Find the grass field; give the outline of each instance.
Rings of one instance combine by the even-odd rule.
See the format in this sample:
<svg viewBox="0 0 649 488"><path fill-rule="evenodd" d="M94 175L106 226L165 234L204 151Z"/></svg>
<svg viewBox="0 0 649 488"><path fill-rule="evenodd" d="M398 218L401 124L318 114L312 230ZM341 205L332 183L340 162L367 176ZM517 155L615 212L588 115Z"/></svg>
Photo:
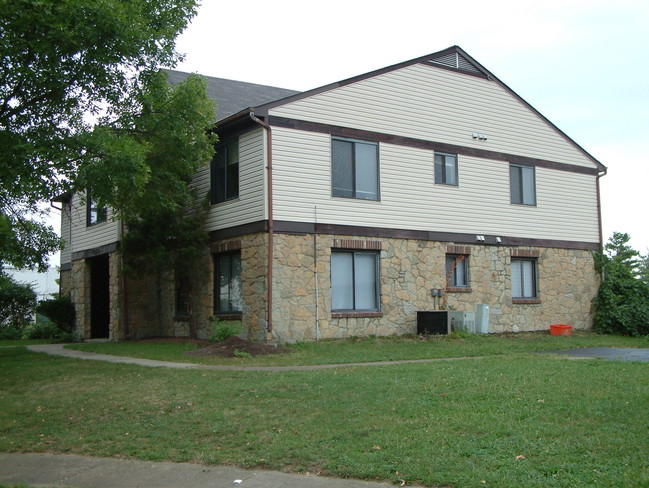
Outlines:
<svg viewBox="0 0 649 488"><path fill-rule="evenodd" d="M133 341L110 343L86 343L67 346L74 349L109 354L169 361L250 366L270 366L331 364L408 359L423 359L453 357L470 357L535 352L546 350L604 346L619 347L649 347L649 339L617 336L606 336L584 332L568 337L554 337L546 333L522 333L507 335L468 335L433 336L423 339L418 336L396 337L376 337L301 343L286 346L291 350L290 354L262 356L251 358L201 358L186 356L185 352L198 347L192 343L144 343Z"/></svg>
<svg viewBox="0 0 649 488"><path fill-rule="evenodd" d="M450 362L259 373L173 370L74 360L35 354L18 347L0 349L0 428L0 451L77 453L90 455L221 464L299 472L459 488L484 486L501 487L649 486L649 368L648 364L565 359L522 351Z"/></svg>

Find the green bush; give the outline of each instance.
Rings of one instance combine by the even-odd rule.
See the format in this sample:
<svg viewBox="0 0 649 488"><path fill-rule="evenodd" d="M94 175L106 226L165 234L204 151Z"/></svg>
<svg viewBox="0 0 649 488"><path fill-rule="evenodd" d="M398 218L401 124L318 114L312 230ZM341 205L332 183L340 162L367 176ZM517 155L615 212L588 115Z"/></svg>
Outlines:
<svg viewBox="0 0 649 488"><path fill-rule="evenodd" d="M18 340L22 338L23 332L19 329L15 327L11 326L0 327L0 340Z"/></svg>
<svg viewBox="0 0 649 488"><path fill-rule="evenodd" d="M629 238L628 234L614 233L605 247L604 252L595 254L595 262L602 279L598 293L593 301L594 309L594 331L601 333L610 333L635 336L641 336L649 334L649 284L638 274L638 266L640 254L627 245Z"/></svg>
<svg viewBox="0 0 649 488"><path fill-rule="evenodd" d="M36 294L31 285L16 282L12 277L1 271L0 272L0 326L12 326L16 328L21 328L26 324L32 321L37 301Z"/></svg>
<svg viewBox="0 0 649 488"><path fill-rule="evenodd" d="M23 338L26 339L58 339L61 333L57 325L51 322L46 322L42 323L38 323L30 325L24 329Z"/></svg>
<svg viewBox="0 0 649 488"><path fill-rule="evenodd" d="M71 299L68 295L62 296L58 295L53 295L53 298L39 302L35 310L40 314L48 318L51 322L55 323L62 332L67 333L72 333L74 328L75 320L75 309Z"/></svg>
<svg viewBox="0 0 649 488"><path fill-rule="evenodd" d="M59 330L59 334L56 339L60 342L67 343L80 342L83 340L82 339L81 335L77 332L60 332Z"/></svg>
<svg viewBox="0 0 649 488"><path fill-rule="evenodd" d="M217 317L213 317L211 326L212 332L208 339L211 342L219 341L219 342L238 335L243 331L243 328L240 321L232 320L222 320Z"/></svg>

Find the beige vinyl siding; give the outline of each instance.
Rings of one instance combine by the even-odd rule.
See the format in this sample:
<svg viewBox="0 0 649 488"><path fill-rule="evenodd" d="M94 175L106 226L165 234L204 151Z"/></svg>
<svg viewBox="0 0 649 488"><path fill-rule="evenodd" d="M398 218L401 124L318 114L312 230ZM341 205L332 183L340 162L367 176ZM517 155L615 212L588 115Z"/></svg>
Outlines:
<svg viewBox="0 0 649 488"><path fill-rule="evenodd" d="M278 220L313 222L316 205L318 221L334 224L510 236L529 238L598 242L597 206L594 176L540 168L536 168L537 207L510 204L509 166L507 162L459 156L459 186L434 184L434 151L387 144L379 144L380 166L380 202L331 197L331 139L330 135L287 129L273 129L274 162L274 218Z"/></svg>
<svg viewBox="0 0 649 488"><path fill-rule="evenodd" d="M418 64L383 74L318 94L272 109L269 114L280 116L464 146L590 167L595 164L516 98L496 82L443 69ZM474 131L487 135L488 141L479 141L472 138Z"/></svg>
<svg viewBox="0 0 649 488"><path fill-rule="evenodd" d="M111 220L113 216L113 212L109 208L107 221L89 226L86 225L86 202L78 195L74 195L72 199L71 213L72 239L69 249L71 253L91 249L116 242L119 237L119 222Z"/></svg>
<svg viewBox="0 0 649 488"><path fill-rule="evenodd" d="M262 220L266 218L265 179L265 143L264 130L260 128L243 134L239 138L239 198L212 205L207 219L206 226L208 231L216 230ZM201 197L210 190L210 168L208 164L196 174L194 181Z"/></svg>

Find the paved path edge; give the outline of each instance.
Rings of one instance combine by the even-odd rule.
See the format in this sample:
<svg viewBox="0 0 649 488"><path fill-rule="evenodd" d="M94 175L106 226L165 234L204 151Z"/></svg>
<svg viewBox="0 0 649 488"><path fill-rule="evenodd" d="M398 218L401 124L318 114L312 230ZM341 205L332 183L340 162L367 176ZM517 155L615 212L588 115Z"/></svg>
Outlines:
<svg viewBox="0 0 649 488"><path fill-rule="evenodd" d="M33 453L0 453L0 483L9 484L25 484L35 486L63 486L73 488L222 488L230 487L253 488L388 488L394 486L387 483L322 477L310 474L294 474L279 472L256 470L246 470L227 466L129 460L64 454L60 455Z"/></svg>

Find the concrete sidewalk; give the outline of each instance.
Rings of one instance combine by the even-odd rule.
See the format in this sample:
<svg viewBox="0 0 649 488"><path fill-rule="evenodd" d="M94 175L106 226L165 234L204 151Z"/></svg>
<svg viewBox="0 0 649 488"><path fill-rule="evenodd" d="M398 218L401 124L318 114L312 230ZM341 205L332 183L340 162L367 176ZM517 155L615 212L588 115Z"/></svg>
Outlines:
<svg viewBox="0 0 649 488"><path fill-rule="evenodd" d="M26 484L32 486L56 486L74 488L231 488L235 487L248 488L392 488L393 484L320 477L313 475L299 475L277 472L254 470L246 470L221 466L208 466L185 463L153 462L90 457L70 455L0 453L0 484Z"/></svg>
<svg viewBox="0 0 649 488"><path fill-rule="evenodd" d="M325 369L358 367L363 366L385 366L399 364L422 363L465 360L470 359L482 359L483 357L441 358L369 362L327 364L300 366L276 366L260 367L252 366L248 367L242 366L210 365L173 362L110 355L64 348L65 344L44 344L25 346L31 351L66 357L70 358L128 364L132 364L149 367L163 367L181 369L195 369L206 370L255 372L266 371L303 371Z"/></svg>

